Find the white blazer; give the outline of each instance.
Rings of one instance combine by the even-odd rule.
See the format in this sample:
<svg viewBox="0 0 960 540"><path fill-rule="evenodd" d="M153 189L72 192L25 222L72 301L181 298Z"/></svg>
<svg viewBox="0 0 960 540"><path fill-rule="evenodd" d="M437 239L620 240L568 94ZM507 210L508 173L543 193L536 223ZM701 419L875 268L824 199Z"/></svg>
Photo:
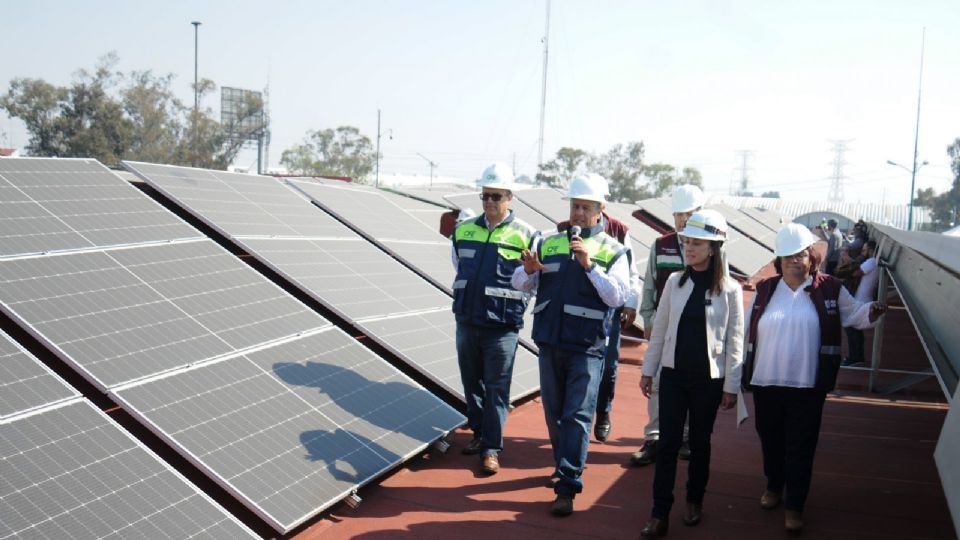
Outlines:
<svg viewBox="0 0 960 540"><path fill-rule="evenodd" d="M705 305L707 330L706 334L710 376L714 379L725 378L723 392L738 394L740 390L743 355L744 323L743 292L739 284L728 276L724 281L722 294L716 296L708 289L705 298L709 300L709 305ZM679 282L683 272L678 270L668 278L657 310L650 340L643 360L642 373L647 376L655 377L661 366L674 368L677 331L682 312L694 287L691 278L680 288Z"/></svg>

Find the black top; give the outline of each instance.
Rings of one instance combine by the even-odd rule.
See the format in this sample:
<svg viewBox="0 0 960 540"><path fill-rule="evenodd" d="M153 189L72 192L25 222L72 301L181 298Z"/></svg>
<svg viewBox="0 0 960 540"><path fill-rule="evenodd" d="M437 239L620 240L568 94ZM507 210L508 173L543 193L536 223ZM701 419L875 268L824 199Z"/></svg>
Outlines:
<svg viewBox="0 0 960 540"><path fill-rule="evenodd" d="M691 270L690 277L694 287L680 317L676 338L675 361L675 370L683 372L688 375L710 377L707 349L706 322L706 310L705 303L707 291L710 287L712 275L712 268L701 272Z"/></svg>

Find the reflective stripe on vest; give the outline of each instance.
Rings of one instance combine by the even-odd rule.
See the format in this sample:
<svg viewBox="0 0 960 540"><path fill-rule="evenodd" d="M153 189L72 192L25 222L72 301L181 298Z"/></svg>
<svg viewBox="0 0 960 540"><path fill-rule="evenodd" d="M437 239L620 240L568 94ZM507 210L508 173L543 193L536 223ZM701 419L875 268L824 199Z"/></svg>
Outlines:
<svg viewBox="0 0 960 540"><path fill-rule="evenodd" d="M510 289L491 287L487 286L484 291L487 296L491 296L503 298L517 299L518 300L523 299L525 293L514 289Z"/></svg>
<svg viewBox="0 0 960 540"><path fill-rule="evenodd" d="M568 304L563 305L564 313L585 318L599 320L603 320L607 312Z"/></svg>

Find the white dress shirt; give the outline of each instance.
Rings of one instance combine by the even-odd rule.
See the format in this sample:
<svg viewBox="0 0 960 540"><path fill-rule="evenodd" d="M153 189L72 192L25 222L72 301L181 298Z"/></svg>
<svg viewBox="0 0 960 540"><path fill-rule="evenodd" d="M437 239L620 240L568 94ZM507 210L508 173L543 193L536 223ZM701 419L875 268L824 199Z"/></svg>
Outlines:
<svg viewBox="0 0 960 540"><path fill-rule="evenodd" d="M754 370L751 384L759 386L779 386L799 388L813 388L815 383L820 347L820 323L816 308L805 288L812 284L812 277L808 279L794 291L781 278L758 324L757 347L754 358ZM845 288L841 288L838 304L842 326L851 326L862 329L874 326L869 320L871 302L860 302L853 298ZM751 320L753 307L752 305L745 320Z"/></svg>
<svg viewBox="0 0 960 540"><path fill-rule="evenodd" d="M625 255L618 258L613 264L608 272L604 272L596 265L587 275L601 299L607 306L615 308L624 305L630 293L630 279L627 258ZM538 287L540 271L532 274L527 274L523 266L519 266L515 271L511 279L511 284L515 289L526 292L531 291ZM572 261L568 264L574 264L580 267L578 262Z"/></svg>

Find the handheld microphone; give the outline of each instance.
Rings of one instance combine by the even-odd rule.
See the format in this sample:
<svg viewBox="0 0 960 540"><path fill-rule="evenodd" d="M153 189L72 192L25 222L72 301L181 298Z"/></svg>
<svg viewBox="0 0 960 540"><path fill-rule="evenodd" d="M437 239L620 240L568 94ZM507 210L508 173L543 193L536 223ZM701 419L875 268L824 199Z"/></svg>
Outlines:
<svg viewBox="0 0 960 540"><path fill-rule="evenodd" d="M574 225L570 229L570 233L571 239L574 237L579 237L582 230L580 226ZM576 256L575 252L571 251L571 255L570 259L571 261L575 260Z"/></svg>

